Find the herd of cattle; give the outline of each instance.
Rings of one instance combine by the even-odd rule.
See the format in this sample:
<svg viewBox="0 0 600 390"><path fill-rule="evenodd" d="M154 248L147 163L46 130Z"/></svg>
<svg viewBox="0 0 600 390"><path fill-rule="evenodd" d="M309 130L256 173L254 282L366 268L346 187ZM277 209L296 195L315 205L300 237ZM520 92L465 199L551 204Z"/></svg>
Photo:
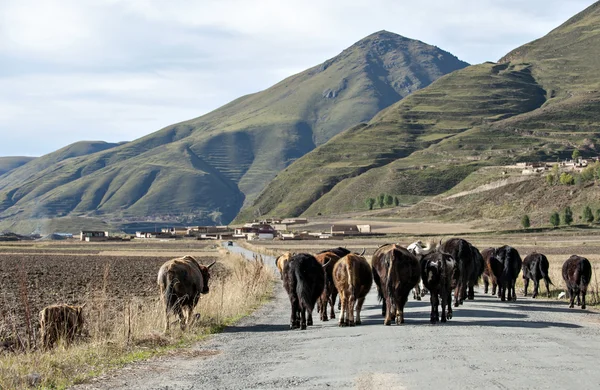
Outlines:
<svg viewBox="0 0 600 390"><path fill-rule="evenodd" d="M312 314L315 304L323 322L334 317L334 305L339 292L339 326L353 326L361 323L360 314L366 296L374 281L382 307L385 325L404 323L404 308L411 290L417 300L429 291L431 307L430 323L445 322L452 318L452 306L457 307L466 300L474 300L474 287L483 277L484 293L488 293L490 283L493 295L497 294L501 301L513 301L517 300L515 284L522 269L524 282L524 295L526 296L530 280L533 281L533 298L538 295L540 280L544 281L549 297L551 280L548 274L549 264L545 255L533 252L523 260L516 249L507 245L497 248L490 248L480 251L464 239L452 238L442 243L425 245L418 241L406 247L396 244L385 244L376 249L369 264L363 253L357 254L340 247L320 252L314 255L305 253L296 254L288 252L278 257L276 263L291 303L291 314L290 327L304 329L313 324ZM591 264L586 258L574 255L563 264L562 273L570 300L570 308L574 307L575 301L585 310L587 289L592 273ZM454 290L454 303L451 297Z"/></svg>
<svg viewBox="0 0 600 390"><path fill-rule="evenodd" d="M549 264L545 255L538 253L530 254L522 261L517 250L509 246L479 250L464 239L453 238L441 243L424 245L419 240L405 248L397 244L385 244L376 249L369 264L364 256L340 247L320 252L314 255L305 253L295 254L289 252L277 257L276 263L291 303L291 329L304 329L313 324L312 313L316 304L322 321L335 318L334 307L339 293L339 326L352 326L361 323L360 313L366 296L375 282L382 308L385 325L404 323L404 308L411 290L418 300L429 290L431 306L430 323L445 322L452 318L452 291L454 290L454 307L474 298L474 286L483 278L485 294L491 283L492 291L502 300L516 300L515 283L522 269L526 297L529 281L533 281L533 298L538 295L539 281L544 280L548 295L551 281L548 275ZM174 314L178 316L181 329L185 330L199 315L191 316L201 295L209 292L210 269L215 263L205 266L190 256L170 260L161 266L157 279L165 317L165 331L169 331L169 315ZM62 337L68 344L84 327L83 306L51 305L40 311L40 331L43 348L50 348ZM563 264L562 273L570 299L570 307L574 307L575 299L582 309L586 308L586 292L592 273L591 263L585 258L573 255Z"/></svg>

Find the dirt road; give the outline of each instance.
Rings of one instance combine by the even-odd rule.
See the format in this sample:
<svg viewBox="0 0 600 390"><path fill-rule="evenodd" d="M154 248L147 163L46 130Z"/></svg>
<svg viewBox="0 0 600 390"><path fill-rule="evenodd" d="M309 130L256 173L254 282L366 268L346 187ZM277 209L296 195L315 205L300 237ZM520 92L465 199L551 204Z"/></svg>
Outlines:
<svg viewBox="0 0 600 390"><path fill-rule="evenodd" d="M289 301L283 289L278 285L275 299L245 320L195 347L193 351L185 356L145 362L80 388L121 389L267 389L299 388L303 389L344 388L367 389L418 389L440 388L451 389L600 388L600 371L596 368L600 357L600 314L567 308L566 304L520 299L515 303L501 303L495 298L480 295L456 310L454 318L447 324L429 325L429 301L409 301L406 312L406 325L384 327L374 290L368 297L361 327L338 328L337 323L318 321L306 331L289 331Z"/></svg>

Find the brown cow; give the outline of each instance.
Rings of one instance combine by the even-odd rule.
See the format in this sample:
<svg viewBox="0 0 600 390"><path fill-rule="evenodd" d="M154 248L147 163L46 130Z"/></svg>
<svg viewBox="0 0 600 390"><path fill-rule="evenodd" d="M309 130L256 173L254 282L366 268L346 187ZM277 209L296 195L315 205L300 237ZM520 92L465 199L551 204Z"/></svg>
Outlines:
<svg viewBox="0 0 600 390"><path fill-rule="evenodd" d="M283 271L285 263L290 260L294 253L289 252L285 252L284 254L276 258L276 266L280 273L281 278L283 281Z"/></svg>
<svg viewBox="0 0 600 390"><path fill-rule="evenodd" d="M193 320L192 313L199 299L201 294L206 294L210 291L208 284L210 277L209 269L216 263L216 261L207 266L199 264L197 260L189 255L183 257L170 260L163 264L158 273L157 281L165 311L165 331L169 331L169 315L174 312L179 316L180 327L183 331Z"/></svg>
<svg viewBox="0 0 600 390"><path fill-rule="evenodd" d="M330 308L330 317L335 319L334 307L338 292L334 284L333 273L334 267L340 258L335 252L323 252L315 255L316 260L323 266L325 272L325 286L317 304L318 311L320 312L320 319L323 321L328 321L327 307L329 302Z"/></svg>
<svg viewBox="0 0 600 390"><path fill-rule="evenodd" d="M336 287L340 294L341 310L339 322L339 326L352 326L361 324L360 314L365 298L371 287L373 280L370 266L364 257L354 254L349 254L337 261L334 267L333 274L333 279ZM356 321L354 318L354 308L356 304Z"/></svg>
<svg viewBox="0 0 600 390"><path fill-rule="evenodd" d="M404 308L410 292L418 283L420 279L420 266L417 258L406 249L394 244L388 244L377 249L372 258L372 266L373 278L378 288L379 296L384 299L384 303L385 317L384 324L389 326L394 318L397 324L404 323Z"/></svg>
<svg viewBox="0 0 600 390"><path fill-rule="evenodd" d="M496 296L496 291L498 283L497 279L502 273L503 266L500 262L496 256L496 249L491 247L490 248L484 249L481 254L484 260L484 270L483 274L484 288L484 293L487 294L488 293L489 285L492 284L492 289L491 294Z"/></svg>
<svg viewBox="0 0 600 390"><path fill-rule="evenodd" d="M57 304L48 306L41 310L39 314L41 342L44 349L48 349L54 346L59 338L64 339L67 345L71 343L77 335L82 332L84 324L83 309L85 305L77 306L72 306L64 304Z"/></svg>

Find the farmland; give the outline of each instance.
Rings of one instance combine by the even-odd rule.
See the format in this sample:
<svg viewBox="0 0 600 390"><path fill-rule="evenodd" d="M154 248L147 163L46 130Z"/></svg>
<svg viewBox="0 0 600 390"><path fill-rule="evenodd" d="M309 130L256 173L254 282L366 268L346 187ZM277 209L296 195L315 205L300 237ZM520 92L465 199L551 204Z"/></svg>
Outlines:
<svg viewBox="0 0 600 390"><path fill-rule="evenodd" d="M184 346L216 330L245 314L267 296L272 286L272 275L260 261L249 262L219 250L216 244L191 241L144 243L81 243L73 241L26 244L4 244L0 246L0 343L0 388L20 387L27 383L27 376L37 372L43 385L61 387L126 363L166 352L178 346ZM171 334L163 334L164 321L156 283L157 271L166 260L184 255L194 255L202 264L218 261L211 270L211 292L201 300L196 310L201 319L193 331L183 335L178 329ZM71 349L60 346L50 354L39 351L38 311L52 303L85 304L86 331Z"/></svg>

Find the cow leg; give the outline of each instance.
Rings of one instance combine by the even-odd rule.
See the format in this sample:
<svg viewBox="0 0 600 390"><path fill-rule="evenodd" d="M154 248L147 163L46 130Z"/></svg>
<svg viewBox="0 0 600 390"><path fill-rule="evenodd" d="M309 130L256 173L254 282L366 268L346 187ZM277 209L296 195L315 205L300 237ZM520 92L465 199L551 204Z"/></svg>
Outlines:
<svg viewBox="0 0 600 390"><path fill-rule="evenodd" d="M492 283L492 289L491 293L493 296L497 294L496 293L498 286L496 282L494 280Z"/></svg>
<svg viewBox="0 0 600 390"><path fill-rule="evenodd" d="M511 288L512 292L512 301L517 301L516 286L516 280L515 278L512 282Z"/></svg>
<svg viewBox="0 0 600 390"><path fill-rule="evenodd" d="M392 320L395 318L395 308L393 308L391 297L387 296L384 300L384 304L383 306L385 310L385 316L384 325L391 325Z"/></svg>
<svg viewBox="0 0 600 390"><path fill-rule="evenodd" d="M569 297L570 299L570 303L569 308L573 308L574 307L574 303L575 297L574 289L570 288L568 288Z"/></svg>
<svg viewBox="0 0 600 390"><path fill-rule="evenodd" d="M364 297L357 300L356 309L356 315L355 324L357 325L361 325L361 319L360 315L362 308L362 307L364 303L365 299Z"/></svg>
<svg viewBox="0 0 600 390"><path fill-rule="evenodd" d="M488 294L489 284L489 278L487 276L483 276L484 290L484 294Z"/></svg>
<svg viewBox="0 0 600 390"><path fill-rule="evenodd" d="M414 287L413 292L413 299L421 301L421 290L419 284L418 284Z"/></svg>
<svg viewBox="0 0 600 390"><path fill-rule="evenodd" d="M382 316L385 317L386 317L387 313L387 305L385 297L382 301Z"/></svg>
<svg viewBox="0 0 600 390"><path fill-rule="evenodd" d="M581 298L582 296L581 307L582 309L586 309L586 300L587 286L583 285L585 286L582 286L580 290L581 290Z"/></svg>
<svg viewBox="0 0 600 390"><path fill-rule="evenodd" d="M307 328L307 317L306 312L307 312L306 308L302 305L301 304L300 313L301 317L300 328L302 330L306 330Z"/></svg>
<svg viewBox="0 0 600 390"><path fill-rule="evenodd" d="M529 279L524 277L523 276L524 290L524 296L527 296L527 292L529 283ZM535 286L535 281L534 284L534 294L533 298L535 298L536 291Z"/></svg>
<svg viewBox="0 0 600 390"><path fill-rule="evenodd" d="M318 303L319 301L318 307L320 315L320 319L323 321L328 321L327 309L328 297L327 290L325 289L319 298Z"/></svg>
<svg viewBox="0 0 600 390"><path fill-rule="evenodd" d="M470 282L469 282L467 298L469 300L474 300L474 283Z"/></svg>
<svg viewBox="0 0 600 390"><path fill-rule="evenodd" d="M347 316L346 307L347 307L346 302L346 295L344 291L340 291L339 297L341 308L339 315L339 321L338 325L341 327L347 326L346 325L345 317Z"/></svg>
<svg viewBox="0 0 600 390"><path fill-rule="evenodd" d="M447 312L447 316L446 316L448 320L452 319L453 315L452 308L452 299L450 289L446 294L446 300Z"/></svg>
<svg viewBox="0 0 600 390"><path fill-rule="evenodd" d="M296 329L300 327L300 325L298 317L298 313L300 310L298 299L298 297L294 294L290 294L291 311L290 328L291 329Z"/></svg>
<svg viewBox="0 0 600 390"><path fill-rule="evenodd" d="M532 298L536 298L538 294L539 290L539 280L535 279L533 281L534 285L534 289L533 293Z"/></svg>
<svg viewBox="0 0 600 390"><path fill-rule="evenodd" d="M183 332L186 328L186 320L184 311L182 307L180 306L177 311L178 316L179 320L180 328Z"/></svg>
<svg viewBox="0 0 600 390"><path fill-rule="evenodd" d="M351 292L347 301L347 320L348 318L347 324L350 326L355 326L354 315L354 309L356 301L355 296L353 292Z"/></svg>
<svg viewBox="0 0 600 390"><path fill-rule="evenodd" d="M337 289L334 287L331 292L329 296L330 302L330 318L333 319L335 318L334 308L337 295Z"/></svg>
<svg viewBox="0 0 600 390"><path fill-rule="evenodd" d="M454 307L458 307L459 305L459 296L460 286L458 283L454 291Z"/></svg>
<svg viewBox="0 0 600 390"><path fill-rule="evenodd" d="M438 307L439 302L438 301L438 295L437 291L433 290L430 293L430 301L431 305L430 322L433 324L437 323L439 318Z"/></svg>
<svg viewBox="0 0 600 390"><path fill-rule="evenodd" d="M547 291L547 297L550 298L551 294L550 295L549 284L549 280L548 276L544 276L544 280Z"/></svg>
<svg viewBox="0 0 600 390"><path fill-rule="evenodd" d="M460 293L460 304L463 304L465 299L467 299L467 294L468 282L467 284L463 284Z"/></svg>
<svg viewBox="0 0 600 390"><path fill-rule="evenodd" d="M406 303L408 299L408 295L410 294L410 290L406 291L406 290L402 291L401 290L401 294L396 300L396 324L402 324L405 322L404 317L404 308Z"/></svg>
<svg viewBox="0 0 600 390"><path fill-rule="evenodd" d="M580 288L577 288L576 296L577 302L577 306L580 306L581 304L580 296L581 292Z"/></svg>

